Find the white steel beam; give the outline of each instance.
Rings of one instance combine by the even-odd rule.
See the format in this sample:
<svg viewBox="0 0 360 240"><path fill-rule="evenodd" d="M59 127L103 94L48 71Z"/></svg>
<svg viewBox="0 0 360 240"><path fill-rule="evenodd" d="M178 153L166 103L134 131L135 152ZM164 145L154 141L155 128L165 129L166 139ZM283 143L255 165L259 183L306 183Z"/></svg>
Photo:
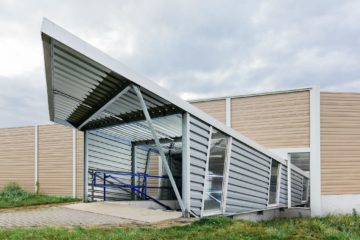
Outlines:
<svg viewBox="0 0 360 240"><path fill-rule="evenodd" d="M320 92L318 87L313 87L310 91L310 150L311 148L310 157L310 202L311 216L319 216L322 214L321 209L321 165L320 142Z"/></svg>
<svg viewBox="0 0 360 240"><path fill-rule="evenodd" d="M123 95L130 90L131 86L132 85L129 85L126 87L121 91L114 97L110 100L94 113L83 122L78 128L78 129L82 129L83 125L84 126L95 117L104 110L115 101Z"/></svg>
<svg viewBox="0 0 360 240"><path fill-rule="evenodd" d="M226 103L226 107L225 105L226 108L225 111L226 109L226 115L225 117L226 121L226 126L231 127L231 120L232 114L231 110L232 112L231 107L231 98L229 97L225 99Z"/></svg>
<svg viewBox="0 0 360 240"><path fill-rule="evenodd" d="M190 217L190 117L188 113L184 113L182 116L182 197L185 208L185 217Z"/></svg>
<svg viewBox="0 0 360 240"><path fill-rule="evenodd" d="M279 205L280 205L280 196L281 186L282 170L283 165L279 163L278 168L278 175L277 182L276 197L276 204Z"/></svg>
<svg viewBox="0 0 360 240"><path fill-rule="evenodd" d="M182 211L182 212L185 216L185 207L182 200L174 179L170 169L167 162L166 157L163 150L161 146L161 144L157 135L154 127L149 113L142 95L140 89L136 86L134 85L132 86L140 102L144 114L147 121L157 147L161 157L162 163L167 173L171 184L174 191L180 207Z"/></svg>
<svg viewBox="0 0 360 240"><path fill-rule="evenodd" d="M288 154L287 171L287 191L288 195L287 198L288 204L288 208L291 208L292 205L291 200L291 190L292 186L291 181L291 170L292 172L291 167L292 169L291 162L291 158L290 154Z"/></svg>

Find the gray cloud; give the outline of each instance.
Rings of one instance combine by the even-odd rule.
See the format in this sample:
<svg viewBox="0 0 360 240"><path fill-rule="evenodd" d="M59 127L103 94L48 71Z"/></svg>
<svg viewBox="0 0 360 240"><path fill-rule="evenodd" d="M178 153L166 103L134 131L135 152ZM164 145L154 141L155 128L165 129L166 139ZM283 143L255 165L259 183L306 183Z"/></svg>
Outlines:
<svg viewBox="0 0 360 240"><path fill-rule="evenodd" d="M42 17L45 16L114 57L131 68L155 81L185 98L209 97L317 85L326 90L360 91L360 32L358 26L360 19L360 1L352 1L192 1L188 0L176 1L153 0L149 1L41 1L1 1L0 6L0 81L0 110L3 117L0 121L0 126L11 126L15 124L28 124L47 121L47 103L40 36L39 31Z"/></svg>

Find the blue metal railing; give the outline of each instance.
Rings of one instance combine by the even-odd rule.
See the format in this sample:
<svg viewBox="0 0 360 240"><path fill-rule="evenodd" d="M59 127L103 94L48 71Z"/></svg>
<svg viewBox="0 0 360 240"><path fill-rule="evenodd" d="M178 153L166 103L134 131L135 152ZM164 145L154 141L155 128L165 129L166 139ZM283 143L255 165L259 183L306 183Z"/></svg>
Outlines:
<svg viewBox="0 0 360 240"><path fill-rule="evenodd" d="M116 188L131 192L136 194L140 198L146 200L151 200L155 202L169 210L172 209L171 208L162 203L153 197L149 195L147 189L167 189L171 190L172 188L171 186L167 187L168 186L148 186L148 180L152 178L161 179L169 179L169 176L159 176L140 173L118 172L96 171L92 171L92 187L99 187L103 188L103 200L106 201L107 197L106 192L108 188ZM128 183L122 179L120 179L124 177L138 178L138 182L141 182L142 178L142 184L132 185ZM174 177L175 181L177 181L177 186L181 186L178 184L182 177ZM102 183L97 183L97 178L102 179Z"/></svg>

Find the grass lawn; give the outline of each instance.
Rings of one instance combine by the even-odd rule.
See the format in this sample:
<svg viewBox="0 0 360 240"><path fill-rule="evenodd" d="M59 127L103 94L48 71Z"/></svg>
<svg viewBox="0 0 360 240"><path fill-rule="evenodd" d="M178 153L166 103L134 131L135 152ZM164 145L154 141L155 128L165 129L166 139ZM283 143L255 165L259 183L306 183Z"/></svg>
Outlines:
<svg viewBox="0 0 360 240"><path fill-rule="evenodd" d="M215 239L258 239L256 240L265 239L360 239L360 218L355 212L353 215L333 216L320 218L284 219L280 219L256 223L245 221L236 221L224 217L204 218L189 225L166 228L120 228L116 227L102 228L84 228L80 227L64 228L39 228L5 229L0 229L0 239L85 239L186 239L204 239L208 240Z"/></svg>
<svg viewBox="0 0 360 240"><path fill-rule="evenodd" d="M15 183L11 183L4 187L4 188L0 193L0 209L4 208L8 208L26 206L38 205L43 204L60 203L77 201L80 200L70 197L66 197L50 196L46 195L38 194L27 193L16 184Z"/></svg>

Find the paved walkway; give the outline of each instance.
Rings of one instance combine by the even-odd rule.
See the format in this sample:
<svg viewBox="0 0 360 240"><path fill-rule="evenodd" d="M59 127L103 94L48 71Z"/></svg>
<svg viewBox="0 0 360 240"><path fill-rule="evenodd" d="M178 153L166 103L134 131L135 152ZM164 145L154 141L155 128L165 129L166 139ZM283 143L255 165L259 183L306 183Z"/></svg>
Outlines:
<svg viewBox="0 0 360 240"><path fill-rule="evenodd" d="M61 226L84 226L125 225L134 224L145 225L152 224L166 220L177 219L182 215L177 212L168 212L160 210L154 210L128 206L129 205L104 203L83 203L73 204L55 207L42 208L29 210L22 210L10 212L0 212L0 228L19 227Z"/></svg>

